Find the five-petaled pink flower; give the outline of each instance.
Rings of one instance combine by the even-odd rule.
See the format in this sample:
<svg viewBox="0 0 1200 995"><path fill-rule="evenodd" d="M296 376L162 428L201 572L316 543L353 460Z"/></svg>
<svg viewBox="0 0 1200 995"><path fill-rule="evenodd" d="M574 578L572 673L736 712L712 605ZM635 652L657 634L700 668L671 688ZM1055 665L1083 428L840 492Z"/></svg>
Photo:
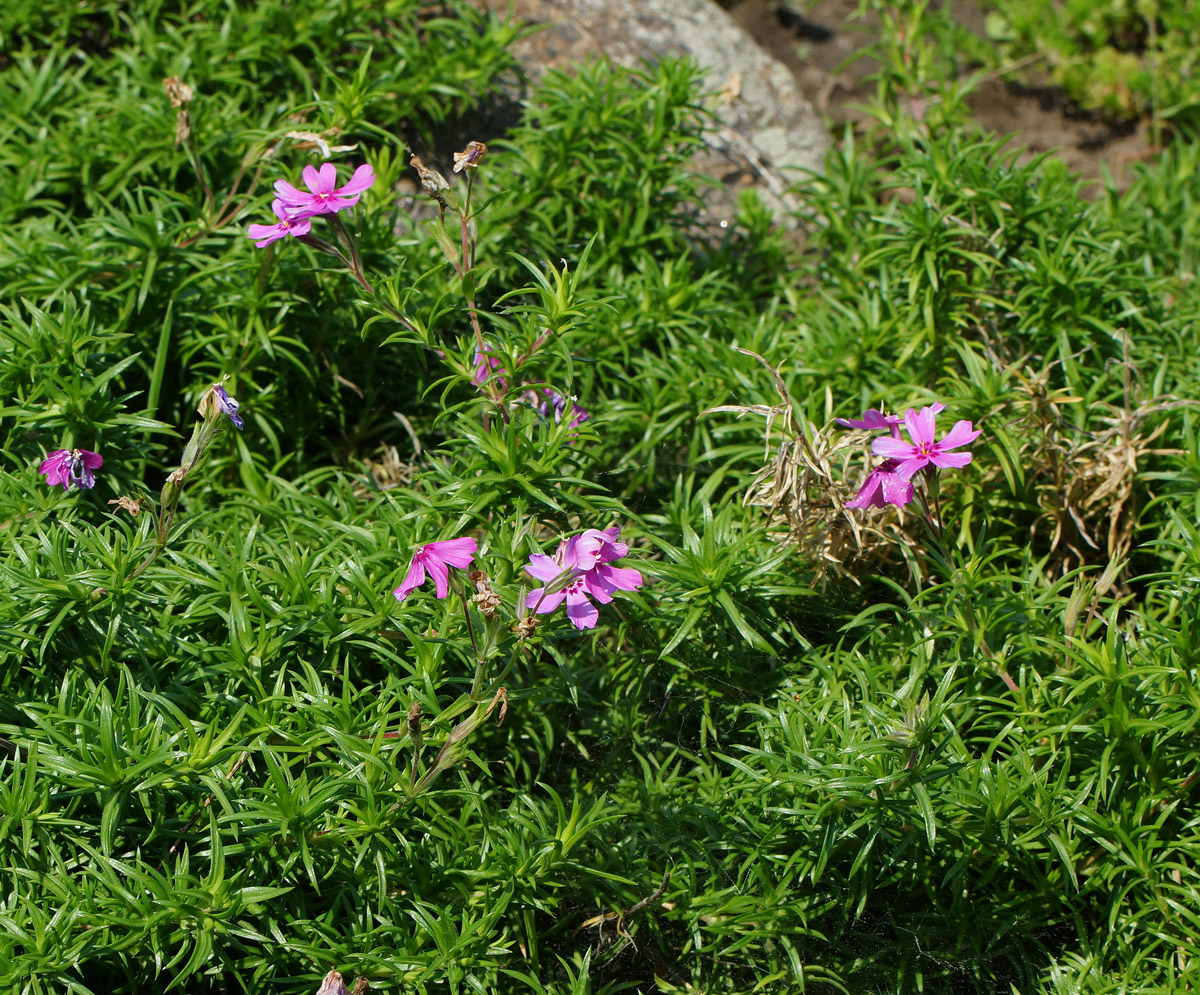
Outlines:
<svg viewBox="0 0 1200 995"><path fill-rule="evenodd" d="M308 215L300 215L290 214L282 199L275 199L272 204L272 210L280 221L274 225L250 224L247 237L257 240L255 246L261 248L289 235L295 237L307 234L311 228L311 222Z"/></svg>
<svg viewBox="0 0 1200 995"><path fill-rule="evenodd" d="M392 593L400 602L410 593L425 582L427 572L433 577L436 597L440 599L445 598L449 592L449 566L464 570L470 566L477 548L476 540L468 537L436 541L422 545L414 555L405 579Z"/></svg>
<svg viewBox="0 0 1200 995"><path fill-rule="evenodd" d="M566 599L568 620L578 629L593 628L598 620L598 611L590 601L591 597L604 604L611 602L613 593L618 590L633 591L643 584L642 574L634 569L611 566L612 562L626 556L628 545L619 541L620 529L614 526L602 531L590 529L561 543L553 558L542 554L532 554L525 571L544 585L531 591L526 597L526 606L539 614L551 613Z"/></svg>
<svg viewBox="0 0 1200 995"><path fill-rule="evenodd" d="M274 186L278 197L285 207L292 220L333 213L352 207L375 181L375 173L368 163L358 167L350 180L341 188L336 187L337 178L335 165L326 161L318 170L310 165L304 168L302 176L309 192L302 191L283 180L277 180Z"/></svg>
<svg viewBox="0 0 1200 995"><path fill-rule="evenodd" d="M974 441L982 433L966 420L958 420L942 440L936 440L936 406L921 408L919 412L911 408L904 413L904 426L911 441L906 442L899 438L883 437L873 440L872 452L898 462L894 471L899 480L906 481L930 464L940 468L959 468L971 463L972 454L950 452Z"/></svg>
<svg viewBox="0 0 1200 995"><path fill-rule="evenodd" d="M98 453L80 449L58 450L50 452L39 466L38 473L46 476L46 483L51 487L61 485L64 489L70 491L72 485L82 489L92 489L95 483L94 472L103 465L103 459Z"/></svg>

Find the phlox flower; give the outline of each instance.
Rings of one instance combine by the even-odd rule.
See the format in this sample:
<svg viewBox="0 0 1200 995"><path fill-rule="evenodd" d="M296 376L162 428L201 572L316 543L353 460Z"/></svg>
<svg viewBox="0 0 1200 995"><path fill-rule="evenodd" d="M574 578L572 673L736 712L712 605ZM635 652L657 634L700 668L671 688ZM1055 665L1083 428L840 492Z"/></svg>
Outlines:
<svg viewBox="0 0 1200 995"><path fill-rule="evenodd" d="M903 506L912 500L914 495L914 487L911 480L902 479L895 473L900 461L888 459L870 472L855 498L851 501L846 502L846 507L856 509L871 507L883 507L888 504Z"/></svg>
<svg viewBox="0 0 1200 995"><path fill-rule="evenodd" d="M228 395L223 386L218 384L213 386L213 392L217 406L230 420L238 430L242 430L244 425L243 418L238 414L239 408L239 403Z"/></svg>
<svg viewBox="0 0 1200 995"><path fill-rule="evenodd" d="M894 472L899 480L908 481L918 472L931 464L940 468L960 468L972 462L972 454L950 452L974 441L982 433L966 420L957 421L943 439L935 440L937 406L922 407L919 412L911 408L904 414L904 427L911 441L890 437L881 437L873 440L872 451L897 463Z"/></svg>
<svg viewBox="0 0 1200 995"><path fill-rule="evenodd" d="M498 380L499 387L503 391L505 384L503 377L504 371L500 359L490 355L492 348L491 344L484 342L482 351L477 348L474 355L474 370L472 378L472 382L478 386L482 386L488 379L494 371L498 370L501 376Z"/></svg>
<svg viewBox="0 0 1200 995"><path fill-rule="evenodd" d="M46 477L46 483L51 487L61 485L68 492L73 485L82 489L92 489L95 483L94 471L103 466L103 459L98 453L80 449L58 450L48 453L39 466L38 472Z"/></svg>
<svg viewBox="0 0 1200 995"><path fill-rule="evenodd" d="M900 439L901 416L884 414L881 410L872 408L865 411L861 419L852 419L836 418L835 422L844 427L870 431L888 431L893 438ZM945 404L936 403L929 408L936 414L945 409Z"/></svg>
<svg viewBox="0 0 1200 995"><path fill-rule="evenodd" d="M311 228L311 222L307 216L297 216L290 213L281 199L275 199L272 204L272 209L279 220L276 225L250 224L247 237L258 240L254 244L260 248L264 247L279 239L289 236L296 237L307 234Z"/></svg>
<svg viewBox="0 0 1200 995"><path fill-rule="evenodd" d="M568 427L574 428L591 417L588 411L551 388L543 388L539 391L528 391L522 396L537 412L542 419L552 416L556 424L560 423L564 415L569 412L571 419Z"/></svg>
<svg viewBox="0 0 1200 995"><path fill-rule="evenodd" d="M589 529L560 543L554 558L541 554L532 554L524 571L545 585L531 591L526 597L526 606L538 614L549 614L566 600L568 620L578 629L593 628L598 620L598 611L589 598L594 598L602 604L610 603L616 590L634 591L644 583L641 573L635 569L612 566L613 561L623 558L628 552L627 545L619 541L620 529L614 526L604 530Z"/></svg>
<svg viewBox="0 0 1200 995"><path fill-rule="evenodd" d="M293 220L338 212L354 206L375 180L375 173L368 163L358 167L350 180L341 188L336 187L337 178L336 167L327 161L318 170L310 165L304 168L302 176L308 192L302 191L283 180L276 181L274 187L278 197Z"/></svg>
<svg viewBox="0 0 1200 995"><path fill-rule="evenodd" d="M449 566L464 570L470 566L477 548L476 540L467 536L454 539L435 541L422 545L413 556L405 580L392 592L398 601L402 601L414 590L424 583L427 573L433 577L436 597L443 600L449 592Z"/></svg>

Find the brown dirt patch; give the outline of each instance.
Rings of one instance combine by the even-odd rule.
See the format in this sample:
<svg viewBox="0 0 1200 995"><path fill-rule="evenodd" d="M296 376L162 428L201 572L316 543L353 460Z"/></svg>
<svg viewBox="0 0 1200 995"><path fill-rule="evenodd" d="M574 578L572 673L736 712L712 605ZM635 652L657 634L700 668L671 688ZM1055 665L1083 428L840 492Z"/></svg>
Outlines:
<svg viewBox="0 0 1200 995"><path fill-rule="evenodd" d="M821 0L806 7L803 16L778 0L732 0L723 4L734 18L766 50L790 69L804 93L830 122L836 136L847 123L864 131L872 119L859 107L871 98L875 87L867 78L879 68L876 60L854 56L876 40L877 25L851 18L857 7L855 0ZM1155 156L1146 119L1119 126L1077 110L1058 89L988 79L967 99L976 123L997 135L1011 135L1014 146L1023 147L1022 160L1053 151L1086 180L1100 181L1106 171L1120 190L1132 183L1134 165ZM978 7L956 3L955 15L966 27L980 33L983 19Z"/></svg>

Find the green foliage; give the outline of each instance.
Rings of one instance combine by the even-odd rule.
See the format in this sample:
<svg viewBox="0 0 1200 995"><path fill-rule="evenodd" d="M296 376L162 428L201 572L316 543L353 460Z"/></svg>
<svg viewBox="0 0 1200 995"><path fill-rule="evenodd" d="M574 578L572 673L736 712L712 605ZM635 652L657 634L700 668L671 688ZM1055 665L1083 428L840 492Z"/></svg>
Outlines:
<svg viewBox="0 0 1200 995"><path fill-rule="evenodd" d="M1053 77L1082 108L1120 119L1137 117L1147 109L1166 118L1179 118L1189 122L1196 114L1198 92L1193 81L1197 43L1200 39L1200 19L1193 5L1177 0L1117 0L1101 4L1070 0L1064 3L992 1L987 21L988 34L999 43L1003 55L1018 58L1035 53L1043 59Z"/></svg>
<svg viewBox="0 0 1200 995"><path fill-rule="evenodd" d="M1051 157L1030 162L973 131L936 39L952 37L939 14L893 12L892 32L942 24L925 48L888 35L876 113L887 129L873 147L848 135L799 189L802 253L751 195L719 238L694 222L704 182L689 172L708 113L694 66L591 67L549 76L519 123L464 175L449 174L444 134L492 91L514 31L465 5L16 3L0 14L0 977L13 992L313 992L331 967L385 992L1180 992L1196 987L1200 286L1195 279L1197 151L1180 143L1143 168L1131 190L1081 200L1079 182ZM829 424L881 404L893 412L938 400L985 432L937 491L944 526L924 534L913 511L852 511L824 546L809 541L824 506L804 488L803 459L833 467L818 491L854 494L865 468L857 455L843 468L821 447L842 432ZM601 605L595 628L575 629L559 609L529 623L530 555L555 553L560 537L616 525L646 583ZM270 185L319 160L320 141L345 168L369 161L380 177L332 235L326 218L313 232L340 242L343 260L289 237L261 250L245 227L269 219ZM391 595L425 543L469 535L484 579L453 569L451 597ZM47 488L36 467L49 450L87 447L104 455L94 490ZM433 147L450 182L408 211L394 187L410 177L407 142ZM246 417L238 434L210 387L223 381ZM175 108L161 86L169 75L195 90Z"/></svg>

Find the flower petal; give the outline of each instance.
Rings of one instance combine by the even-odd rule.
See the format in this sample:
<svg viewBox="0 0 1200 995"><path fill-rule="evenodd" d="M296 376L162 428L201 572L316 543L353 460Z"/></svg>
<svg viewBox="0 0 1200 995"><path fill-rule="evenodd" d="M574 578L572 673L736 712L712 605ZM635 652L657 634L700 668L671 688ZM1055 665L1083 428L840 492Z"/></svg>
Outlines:
<svg viewBox="0 0 1200 995"><path fill-rule="evenodd" d="M426 544L424 548L427 554L438 559L447 565L462 569L469 567L477 550L477 544L475 539L470 537L461 537L453 539L436 541Z"/></svg>
<svg viewBox="0 0 1200 995"><path fill-rule="evenodd" d="M536 579L546 583L550 583L563 572L564 568L553 559L543 554L532 554L529 563L524 568L525 572Z"/></svg>
<svg viewBox="0 0 1200 995"><path fill-rule="evenodd" d="M882 494L883 502L901 507L911 502L914 496L914 487L911 480L901 479L895 472L881 474Z"/></svg>
<svg viewBox="0 0 1200 995"><path fill-rule="evenodd" d="M898 465L895 474L901 481L908 481L919 471L925 467L930 461L928 457L924 456L915 456L912 458L901 461Z"/></svg>
<svg viewBox="0 0 1200 995"><path fill-rule="evenodd" d="M880 409L866 409L861 419L845 419L841 418L835 419L836 423L844 427L866 430L887 430L900 422L899 416L885 416Z"/></svg>
<svg viewBox="0 0 1200 995"><path fill-rule="evenodd" d="M914 457L918 451L914 445L901 439L896 439L889 436L875 438L872 443L872 453L894 459L906 459Z"/></svg>
<svg viewBox="0 0 1200 995"><path fill-rule="evenodd" d="M98 469L102 466L104 461L100 454L85 450L80 450L80 454L83 462L86 467L92 470Z"/></svg>
<svg viewBox="0 0 1200 995"><path fill-rule="evenodd" d="M356 169L351 179L343 186L336 191L340 196L349 196L363 193L373 185L376 176L371 164L363 164Z"/></svg>
<svg viewBox="0 0 1200 995"><path fill-rule="evenodd" d="M449 571L447 565L435 556L428 556L425 561L428 572L433 577L436 597L443 600L449 594Z"/></svg>
<svg viewBox="0 0 1200 995"><path fill-rule="evenodd" d="M313 165L306 165L302 171L302 179L312 194L319 194L322 192L321 187L321 175Z"/></svg>
<svg viewBox="0 0 1200 995"><path fill-rule="evenodd" d="M566 596L566 590L560 590L547 594L545 587L535 589L526 596L526 607L540 614L546 614L555 610L562 602Z"/></svg>
<svg viewBox="0 0 1200 995"><path fill-rule="evenodd" d="M635 591L642 586L642 575L630 567L611 567L607 563L603 563L583 576L583 589L602 604L607 605L612 599L613 591Z"/></svg>
<svg viewBox="0 0 1200 995"><path fill-rule="evenodd" d="M312 194L301 191L284 180L277 180L274 185L277 196L285 205L306 206L311 202Z"/></svg>
<svg viewBox="0 0 1200 995"><path fill-rule="evenodd" d="M247 238L256 239L256 247L262 248L281 238L285 237L288 233L288 227L283 224L272 225L252 224L248 228Z"/></svg>
<svg viewBox="0 0 1200 995"><path fill-rule="evenodd" d="M951 429L937 446L943 451L958 448L975 440L982 433L982 429L974 429L972 423L967 420L961 420L956 422Z"/></svg>
<svg viewBox="0 0 1200 995"><path fill-rule="evenodd" d="M877 500L877 495L881 487L884 475L877 469L871 471L861 486L855 498L845 503L847 508L859 509L869 507L877 507L882 504Z"/></svg>
<svg viewBox="0 0 1200 995"><path fill-rule="evenodd" d="M63 464L69 459L69 451L60 450L51 453L39 464L38 473L46 476L46 482L48 486L56 486L61 485L66 487L69 478Z"/></svg>
<svg viewBox="0 0 1200 995"><path fill-rule="evenodd" d="M907 409L904 416L905 427L913 444L918 446L931 444L935 441L936 423L936 414L928 407L922 407L919 412L911 408Z"/></svg>
<svg viewBox="0 0 1200 995"><path fill-rule="evenodd" d="M962 453L938 453L931 456L930 461L935 465L942 468L960 468L969 464L972 460L973 454L969 452Z"/></svg>
<svg viewBox="0 0 1200 995"><path fill-rule="evenodd" d="M636 591L647 581L642 578L641 570L636 570L631 567L610 567L606 564L602 568L601 579L617 591Z"/></svg>
<svg viewBox="0 0 1200 995"><path fill-rule="evenodd" d="M567 617L577 629L593 628L597 623L599 616L598 610L582 591L567 593Z"/></svg>
<svg viewBox="0 0 1200 995"><path fill-rule="evenodd" d="M403 601L405 597L424 582L426 575L426 571L419 557L414 557L404 581L392 592L398 601Z"/></svg>

